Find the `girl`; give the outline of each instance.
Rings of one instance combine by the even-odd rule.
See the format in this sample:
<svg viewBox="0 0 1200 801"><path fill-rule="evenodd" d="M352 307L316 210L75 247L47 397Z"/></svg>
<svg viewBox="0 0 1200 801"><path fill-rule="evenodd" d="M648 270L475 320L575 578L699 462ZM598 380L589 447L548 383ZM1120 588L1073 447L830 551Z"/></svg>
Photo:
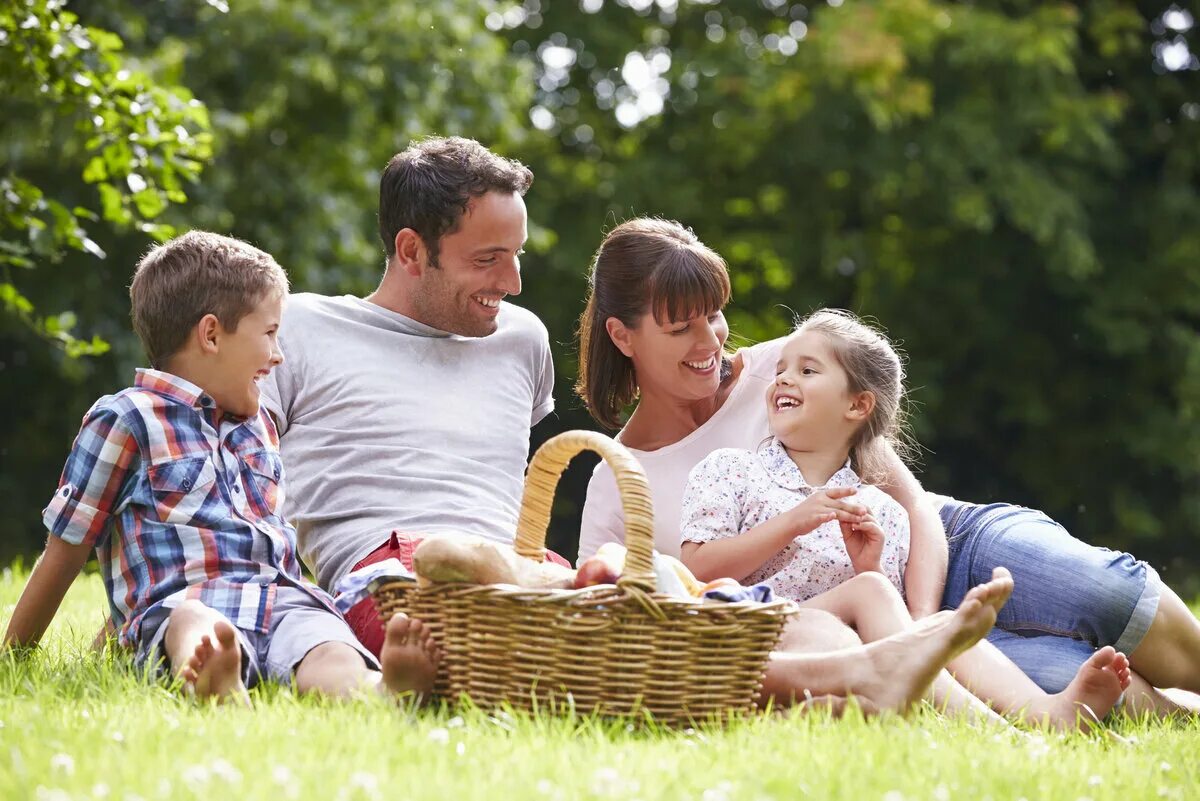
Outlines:
<svg viewBox="0 0 1200 801"><path fill-rule="evenodd" d="M902 507L874 485L861 481L881 478L884 445L897 446L903 387L901 360L885 338L846 312L821 310L802 322L783 346L766 401L772 435L753 452L733 448L714 451L691 471L682 502L682 560L702 581L725 575L750 582L766 582L780 595L829 612L855 627L865 642L913 625L903 601L903 574L908 553L910 527ZM1003 674L1007 686L991 700L1001 714L1024 713L1029 720L1064 728L1107 715L1130 680L1126 656L1106 646L1086 662L1077 681L1061 694L1049 695L1037 688L1011 662ZM953 708L979 711L947 675L935 682L935 699ZM970 687L969 676L957 676Z"/></svg>

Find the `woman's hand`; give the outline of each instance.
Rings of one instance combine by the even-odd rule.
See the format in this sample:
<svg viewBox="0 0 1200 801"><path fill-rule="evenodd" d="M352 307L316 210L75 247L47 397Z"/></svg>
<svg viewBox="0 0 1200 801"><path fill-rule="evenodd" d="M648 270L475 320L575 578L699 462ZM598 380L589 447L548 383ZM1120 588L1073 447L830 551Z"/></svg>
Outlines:
<svg viewBox="0 0 1200 801"><path fill-rule="evenodd" d="M882 572L881 564L882 552L886 537L882 529L871 515L867 514L861 523L839 522L846 550L856 574L867 572Z"/></svg>
<svg viewBox="0 0 1200 801"><path fill-rule="evenodd" d="M841 500L857 494L854 487L837 487L815 492L788 512L790 527L794 536L807 535L826 522L837 520L842 524L859 523L870 513L864 505L851 501Z"/></svg>

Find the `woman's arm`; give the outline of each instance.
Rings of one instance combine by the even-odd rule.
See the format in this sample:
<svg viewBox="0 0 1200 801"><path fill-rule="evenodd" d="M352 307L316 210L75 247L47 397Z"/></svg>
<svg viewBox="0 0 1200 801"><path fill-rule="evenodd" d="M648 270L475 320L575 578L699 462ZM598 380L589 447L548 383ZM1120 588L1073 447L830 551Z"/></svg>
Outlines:
<svg viewBox="0 0 1200 801"><path fill-rule="evenodd" d="M888 471L887 482L881 485L907 512L910 524L910 541L908 561L904 576L905 592L910 613L916 619L932 614L940 608L946 577L948 554L946 538L940 517L927 498L919 482L892 448L888 448Z"/></svg>
<svg viewBox="0 0 1200 801"><path fill-rule="evenodd" d="M36 646L55 615L67 591L82 569L93 548L89 545L72 545L55 536L51 536L43 553L34 567L13 612L3 641L4 647L31 647Z"/></svg>

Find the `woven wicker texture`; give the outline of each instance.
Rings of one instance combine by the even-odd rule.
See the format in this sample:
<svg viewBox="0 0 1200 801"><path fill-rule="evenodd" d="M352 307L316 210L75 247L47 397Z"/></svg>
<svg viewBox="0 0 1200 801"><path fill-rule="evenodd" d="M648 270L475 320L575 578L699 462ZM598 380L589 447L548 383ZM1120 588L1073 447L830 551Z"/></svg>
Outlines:
<svg viewBox="0 0 1200 801"><path fill-rule="evenodd" d="M375 602L385 620L398 611L427 622L444 651L434 692L452 699L464 694L481 707L509 704L518 709L552 708L620 715L650 712L659 722L684 723L753 710L768 658L793 607L791 603L705 603L656 593L653 566L653 515L648 484L637 460L620 444L596 432L569 431L552 438L536 452L528 470L515 544L518 554L541 562L545 557L545 538L557 482L570 459L583 450L597 451L614 470L626 521L627 564L617 584L570 590L536 590L503 585L440 585L419 589L410 584L388 583L375 588Z"/></svg>

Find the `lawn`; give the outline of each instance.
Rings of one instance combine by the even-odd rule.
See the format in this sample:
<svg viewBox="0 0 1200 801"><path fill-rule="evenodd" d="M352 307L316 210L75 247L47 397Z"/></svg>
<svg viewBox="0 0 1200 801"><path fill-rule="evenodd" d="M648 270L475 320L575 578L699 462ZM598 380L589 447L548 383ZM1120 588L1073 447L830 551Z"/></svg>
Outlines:
<svg viewBox="0 0 1200 801"><path fill-rule="evenodd" d="M144 680L124 664L87 655L85 645L98 622L104 594L97 575L77 580L40 653L24 663L0 659L0 799L112 799L116 801L167 799L502 799L695 799L705 801L811 798L901 799L1189 799L1200 785L1200 722L1119 721L1113 727L1126 741L1092 735L1015 737L947 721L926 709L908 720L769 716L717 730L668 732L609 720L534 718L473 710L434 709L414 711L377 700L338 704L298 698L277 687L255 692L253 709L203 707L173 695L167 687ZM0 621L6 622L24 579L7 569L0 580Z"/></svg>

